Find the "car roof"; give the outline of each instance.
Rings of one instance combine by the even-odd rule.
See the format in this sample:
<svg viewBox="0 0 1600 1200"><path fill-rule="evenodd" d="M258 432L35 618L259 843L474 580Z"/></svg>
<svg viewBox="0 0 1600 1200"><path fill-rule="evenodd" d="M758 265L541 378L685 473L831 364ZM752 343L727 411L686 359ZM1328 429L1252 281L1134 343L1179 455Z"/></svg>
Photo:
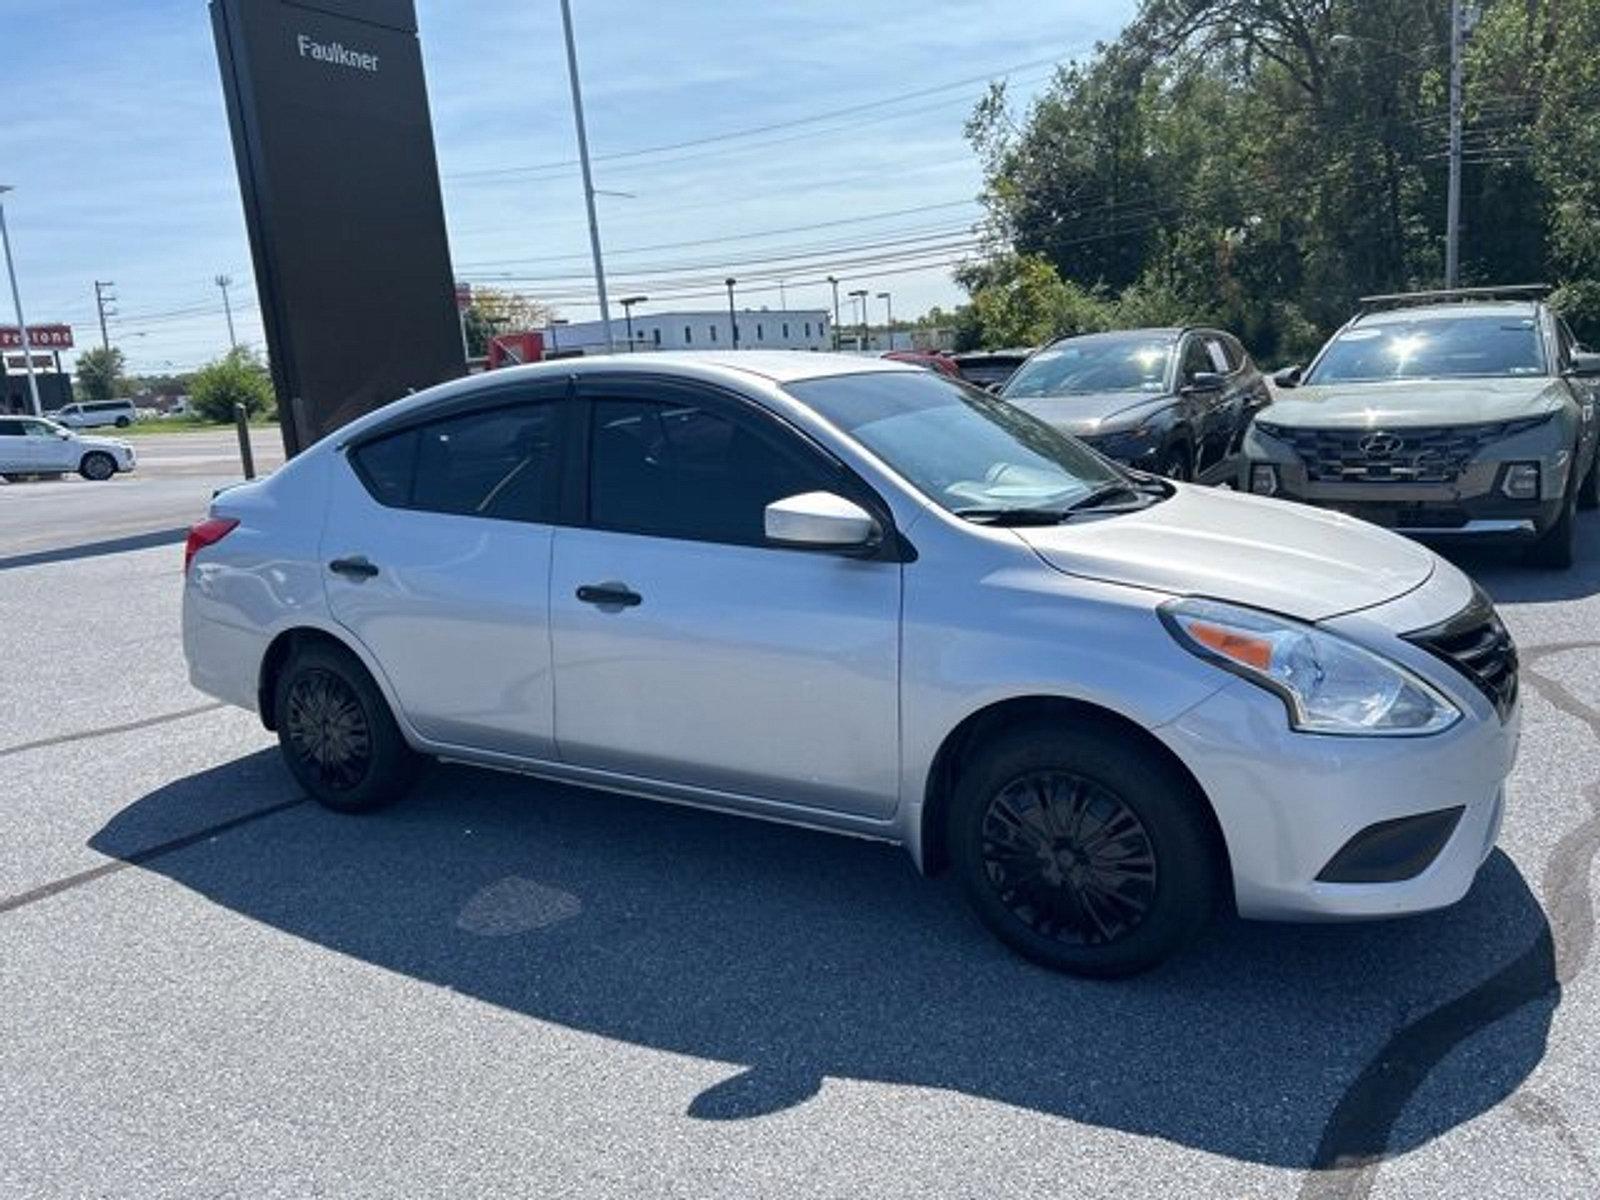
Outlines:
<svg viewBox="0 0 1600 1200"><path fill-rule="evenodd" d="M1368 326L1406 323L1422 318L1428 319L1509 316L1528 318L1537 316L1540 310L1540 302L1524 300L1490 300L1486 301L1446 301L1435 304L1403 306L1360 314L1350 323Z"/></svg>
<svg viewBox="0 0 1600 1200"><path fill-rule="evenodd" d="M864 373L895 373L926 374L925 367L869 355L853 355L800 351L673 351L598 355L559 359L498 369L449 381L391 402L342 427L328 440L340 445L390 421L402 419L414 411L473 396L481 390L522 381L545 380L601 374L671 374L684 379L715 384L786 383Z"/></svg>
<svg viewBox="0 0 1600 1200"><path fill-rule="evenodd" d="M1070 335L1057 339L1056 344L1067 341L1112 340L1144 338L1158 338L1176 339L1188 331L1190 327L1145 327L1137 328L1101 331Z"/></svg>

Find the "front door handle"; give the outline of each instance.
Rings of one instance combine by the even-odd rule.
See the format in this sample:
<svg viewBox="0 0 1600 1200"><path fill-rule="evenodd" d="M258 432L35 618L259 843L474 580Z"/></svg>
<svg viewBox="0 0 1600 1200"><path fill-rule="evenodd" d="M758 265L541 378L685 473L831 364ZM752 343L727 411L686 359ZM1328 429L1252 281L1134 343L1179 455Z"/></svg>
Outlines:
<svg viewBox="0 0 1600 1200"><path fill-rule="evenodd" d="M339 574L355 578L370 578L379 574L379 568L363 557L352 557L335 559L328 564L329 570Z"/></svg>
<svg viewBox="0 0 1600 1200"><path fill-rule="evenodd" d="M642 597L625 584L616 582L607 582L598 584L578 586L575 595L579 601L603 607L632 607L642 603Z"/></svg>

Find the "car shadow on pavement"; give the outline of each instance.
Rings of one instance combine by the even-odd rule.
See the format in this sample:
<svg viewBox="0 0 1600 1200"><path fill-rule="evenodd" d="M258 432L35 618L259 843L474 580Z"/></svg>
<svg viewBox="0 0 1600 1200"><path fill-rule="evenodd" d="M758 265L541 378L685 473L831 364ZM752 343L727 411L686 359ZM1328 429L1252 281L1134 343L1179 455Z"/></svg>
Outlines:
<svg viewBox="0 0 1600 1200"><path fill-rule="evenodd" d="M951 879L924 880L896 848L459 767L436 767L403 804L365 817L339 817L307 802L282 809L295 789L260 753L165 786L124 809L91 840L97 851L135 863L244 916L324 947L543 1021L648 1047L729 1064L725 1080L680 1102L692 1118L747 1120L807 1102L830 1076L947 1090L1260 1163L1301 1168L1401 1152L1453 1128L1506 1098L1541 1060L1558 991L1546 917L1511 860L1496 852L1466 900L1447 912L1382 924L1292 927L1219 920L1193 949L1155 972L1116 984L1053 975L1013 957L976 925ZM199 803L224 798L277 812L150 854ZM1452 1072L1449 1087L1420 1088L1433 1066L1472 1036L1475 1070Z"/></svg>

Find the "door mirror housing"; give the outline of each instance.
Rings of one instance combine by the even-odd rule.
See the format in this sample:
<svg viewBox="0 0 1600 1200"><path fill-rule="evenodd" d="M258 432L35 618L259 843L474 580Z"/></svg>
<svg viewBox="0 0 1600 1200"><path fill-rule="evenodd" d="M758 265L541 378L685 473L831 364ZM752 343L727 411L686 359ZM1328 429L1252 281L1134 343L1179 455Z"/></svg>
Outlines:
<svg viewBox="0 0 1600 1200"><path fill-rule="evenodd" d="M818 491L791 496L771 503L764 509L764 530L767 540L776 545L803 549L845 551L865 551L876 547L882 541L882 530L877 520L858 504L834 493Z"/></svg>
<svg viewBox="0 0 1600 1200"><path fill-rule="evenodd" d="M1216 372L1204 371L1199 371L1192 374L1182 389L1183 394L1205 393L1221 390L1226 384L1226 377Z"/></svg>
<svg viewBox="0 0 1600 1200"><path fill-rule="evenodd" d="M1575 351L1572 356L1568 372L1572 376L1584 378L1600 378L1600 353L1589 351Z"/></svg>
<svg viewBox="0 0 1600 1200"><path fill-rule="evenodd" d="M1275 385L1281 388L1293 388L1299 386L1303 377L1303 366L1295 365L1283 369L1275 373L1272 378Z"/></svg>

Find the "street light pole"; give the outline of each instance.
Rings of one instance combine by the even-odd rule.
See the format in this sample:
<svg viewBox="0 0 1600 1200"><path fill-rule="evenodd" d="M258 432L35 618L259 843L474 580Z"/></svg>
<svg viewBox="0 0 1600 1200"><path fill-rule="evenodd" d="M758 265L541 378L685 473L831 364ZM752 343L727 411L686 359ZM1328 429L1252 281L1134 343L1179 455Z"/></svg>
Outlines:
<svg viewBox="0 0 1600 1200"><path fill-rule="evenodd" d="M231 313L231 305L229 300L228 289L233 281L230 276L223 274L216 275L214 281L221 291L223 300L230 342L230 346L236 350L238 345Z"/></svg>
<svg viewBox="0 0 1600 1200"><path fill-rule="evenodd" d="M3 195L15 189L10 185L0 185L0 241L3 245L25 363L32 413L36 416L42 415L42 411L28 331L20 295L5 216Z"/></svg>
<svg viewBox="0 0 1600 1200"><path fill-rule="evenodd" d="M635 346L631 316L632 307L636 304L646 302L649 296L633 295L632 296L622 297L619 302L624 307L627 337L630 353L635 351Z"/></svg>
<svg viewBox="0 0 1600 1200"><path fill-rule="evenodd" d="M858 343L858 349L863 352L867 351L868 325L867 300L870 294L867 289L855 289L848 293L850 297L858 300L860 307L860 335Z"/></svg>
<svg viewBox="0 0 1600 1200"><path fill-rule="evenodd" d="M832 286L833 308L833 351L838 352L840 348L839 322L840 318L839 303L839 281L835 276L829 275L826 280Z"/></svg>
<svg viewBox="0 0 1600 1200"><path fill-rule="evenodd" d="M1451 0L1451 57L1449 95L1450 115L1445 282L1445 286L1452 289L1459 286L1459 256L1463 145L1463 59L1464 23L1463 0Z"/></svg>
<svg viewBox="0 0 1600 1200"><path fill-rule="evenodd" d="M877 294L878 298L886 300L886 316L887 334L890 352L895 349L892 309L892 296L888 290Z"/></svg>
<svg viewBox="0 0 1600 1200"><path fill-rule="evenodd" d="M739 334L736 316L734 294L734 288L737 281L734 277L727 277L724 282L727 288L732 342L732 348L736 350L739 345Z"/></svg>
<svg viewBox="0 0 1600 1200"><path fill-rule="evenodd" d="M611 326L595 200L596 190L593 185L569 0L560 0L573 107L600 315L608 352L614 352L614 341Z"/></svg>

